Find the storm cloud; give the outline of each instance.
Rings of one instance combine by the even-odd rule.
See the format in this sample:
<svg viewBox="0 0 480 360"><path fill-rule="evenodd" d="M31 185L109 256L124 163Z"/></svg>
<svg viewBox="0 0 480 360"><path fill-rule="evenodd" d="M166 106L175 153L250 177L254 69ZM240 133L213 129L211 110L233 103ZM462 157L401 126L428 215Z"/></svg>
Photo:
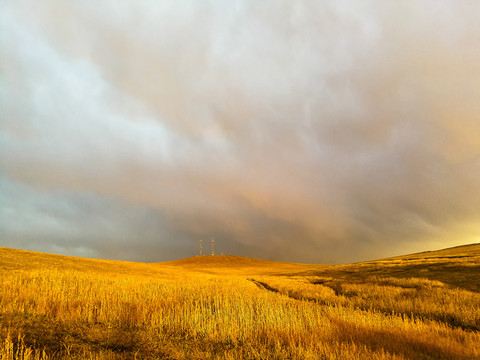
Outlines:
<svg viewBox="0 0 480 360"><path fill-rule="evenodd" d="M280 260L315 263L343 263L480 241L480 3L475 1L160 1L65 1L2 0L0 4L0 244L4 246L82 256L139 261L161 261L196 255L199 241L215 237L217 252Z"/></svg>

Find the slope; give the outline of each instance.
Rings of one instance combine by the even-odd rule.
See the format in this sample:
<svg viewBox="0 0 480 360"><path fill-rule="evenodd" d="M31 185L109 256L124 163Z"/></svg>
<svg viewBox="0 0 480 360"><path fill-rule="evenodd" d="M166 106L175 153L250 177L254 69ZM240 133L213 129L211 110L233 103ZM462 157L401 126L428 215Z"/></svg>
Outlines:
<svg viewBox="0 0 480 360"><path fill-rule="evenodd" d="M211 255L209 256L196 256L174 261L158 263L156 265L165 267L177 267L192 271L217 274L222 273L226 275L231 274L241 275L258 274L265 274L284 273L317 270L325 266L271 261L240 256L228 255Z"/></svg>
<svg viewBox="0 0 480 360"><path fill-rule="evenodd" d="M295 275L311 275L329 278L335 283L344 282L370 283L374 282L379 278L389 277L399 279L425 279L437 281L456 287L478 292L480 291L480 244L472 244L439 250L400 256L345 265L331 266L316 270L308 270Z"/></svg>

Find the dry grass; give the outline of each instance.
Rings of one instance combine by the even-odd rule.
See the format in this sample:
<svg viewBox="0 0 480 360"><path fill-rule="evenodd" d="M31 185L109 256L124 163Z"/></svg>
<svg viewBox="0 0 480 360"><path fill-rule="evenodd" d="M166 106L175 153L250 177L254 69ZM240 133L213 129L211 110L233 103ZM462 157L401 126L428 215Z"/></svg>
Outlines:
<svg viewBox="0 0 480 360"><path fill-rule="evenodd" d="M385 260L342 266L315 266L275 263L236 257L204 257L163 264L142 264L72 258L0 248L0 359L323 359L480 359L480 296L475 283L465 286L463 280L454 285L455 278L478 276L479 256L427 259L428 267L436 263L437 269L426 274L419 265L423 258ZM457 273L448 282L439 280L446 277L452 266Z"/></svg>

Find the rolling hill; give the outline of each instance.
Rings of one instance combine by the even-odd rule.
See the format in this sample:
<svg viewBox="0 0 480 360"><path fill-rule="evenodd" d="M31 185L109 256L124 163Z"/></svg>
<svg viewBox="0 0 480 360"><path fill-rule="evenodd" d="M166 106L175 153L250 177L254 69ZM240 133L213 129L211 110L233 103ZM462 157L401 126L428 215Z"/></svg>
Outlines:
<svg viewBox="0 0 480 360"><path fill-rule="evenodd" d="M432 259L434 258L439 259L460 258L464 257L469 258L473 258L480 257L480 243L462 245L454 247L433 251L428 251L389 258L387 259L399 259L403 260L418 259Z"/></svg>
<svg viewBox="0 0 480 360"><path fill-rule="evenodd" d="M59 359L358 359L480 359L480 243L459 247L344 265L312 265L269 261L238 256L198 256L169 262L147 263L88 259L4 248L0 248L0 359L46 360Z"/></svg>
<svg viewBox="0 0 480 360"><path fill-rule="evenodd" d="M221 274L269 274L290 272L299 272L322 268L325 266L272 261L232 255L207 255L205 256L196 256L179 260L167 262L157 263L158 266L163 266L178 267L192 271Z"/></svg>

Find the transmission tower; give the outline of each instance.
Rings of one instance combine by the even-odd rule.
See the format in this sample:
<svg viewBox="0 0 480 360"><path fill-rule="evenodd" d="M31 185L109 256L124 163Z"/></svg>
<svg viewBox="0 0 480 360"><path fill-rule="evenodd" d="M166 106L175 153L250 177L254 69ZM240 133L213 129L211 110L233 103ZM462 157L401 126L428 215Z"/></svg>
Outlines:
<svg viewBox="0 0 480 360"><path fill-rule="evenodd" d="M211 238L211 254L213 257L214 253L214 242L215 242L214 238Z"/></svg>
<svg viewBox="0 0 480 360"><path fill-rule="evenodd" d="M203 254L203 240L200 240L199 243L199 251L200 249L199 254L201 257Z"/></svg>

